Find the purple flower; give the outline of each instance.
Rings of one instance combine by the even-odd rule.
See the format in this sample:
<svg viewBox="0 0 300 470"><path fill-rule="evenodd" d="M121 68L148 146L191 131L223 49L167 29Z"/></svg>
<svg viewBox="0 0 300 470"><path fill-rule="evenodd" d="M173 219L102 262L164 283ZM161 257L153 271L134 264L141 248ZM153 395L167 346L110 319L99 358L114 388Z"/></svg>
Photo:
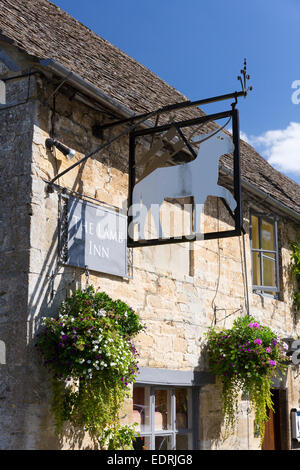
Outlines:
<svg viewBox="0 0 300 470"><path fill-rule="evenodd" d="M272 351L271 347L267 347L266 350L267 353L271 353Z"/></svg>
<svg viewBox="0 0 300 470"><path fill-rule="evenodd" d="M277 362L273 360L269 360L268 363L273 366L276 366L277 364Z"/></svg>
<svg viewBox="0 0 300 470"><path fill-rule="evenodd" d="M254 323L250 323L249 322L248 327L253 328L260 328L260 325L256 322L252 322Z"/></svg>
<svg viewBox="0 0 300 470"><path fill-rule="evenodd" d="M260 339L256 339L255 338L254 343L259 345L262 344L262 340Z"/></svg>
<svg viewBox="0 0 300 470"><path fill-rule="evenodd" d="M272 342L272 343L275 347L277 344L277 340L274 339Z"/></svg>

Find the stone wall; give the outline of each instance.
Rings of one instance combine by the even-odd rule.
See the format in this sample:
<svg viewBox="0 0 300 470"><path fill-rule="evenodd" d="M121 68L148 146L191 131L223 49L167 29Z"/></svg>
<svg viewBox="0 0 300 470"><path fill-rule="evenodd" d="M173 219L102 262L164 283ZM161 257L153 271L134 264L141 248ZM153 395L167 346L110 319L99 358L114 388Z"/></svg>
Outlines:
<svg viewBox="0 0 300 470"><path fill-rule="evenodd" d="M28 381L32 368L31 362L28 358L27 339L27 309L30 242L30 227L32 210L31 203L31 177L33 125L36 103L34 99L35 87L35 78L31 76L6 82L6 109L0 110L0 220L0 339L5 343L5 364L0 364L0 448L23 448L27 424L31 417L27 412L29 404L33 399L32 393L28 393ZM10 71L0 62L0 70L1 76L7 76Z"/></svg>
<svg viewBox="0 0 300 470"><path fill-rule="evenodd" d="M53 95L58 84L36 77L36 103L32 102L15 109L12 122L9 109L1 136L8 140L7 147L14 162L14 169L10 166L5 181L10 189L5 192L5 212L2 221L9 217L18 227L17 233L12 228L13 224L6 225L11 232L7 237L4 260L8 256L5 295L0 297L7 309L0 338L6 340L9 346L7 368L12 366L11 380L17 380L22 389L11 401L14 411L4 431L6 436L19 429L20 439L15 437L0 439L0 447L39 449L70 447L70 442L59 443L54 436L52 419L49 413L49 380L33 349L34 338L42 317L55 313L62 299L76 288L84 288L87 280L83 269L60 265L58 261L58 225L59 191L47 192L47 181L71 164L57 149L54 155L45 148L45 139L51 135L76 151L75 161L99 146L103 141L94 136L92 130L94 124L103 122L107 116L75 100L72 91L63 87ZM228 238L180 245L139 248L133 249L133 279L126 279L90 271L89 283L106 291L112 298L119 298L131 305L139 314L147 326L146 332L140 333L135 342L140 354L140 366L180 370L206 370L207 366L203 352L204 334L212 324L229 327L237 316L246 312L245 292L246 282L242 238ZM115 142L107 149L69 172L56 182L61 186L121 208L127 207L127 179L128 139L126 135ZM299 325L295 323L291 297L291 281L289 275L289 240L294 240L299 229L291 220L280 217L279 224L282 287L281 300L261 297L251 292L251 264L249 234L249 207L264 209L261 202L244 193L244 207L246 262L251 313L260 321L278 330L283 337L299 335ZM222 443L219 437L222 428L220 390L216 385L205 385L200 392L199 449L230 448L237 449L258 448L258 440L253 437L253 417L248 414L248 403L241 401L241 415L240 428L235 437ZM230 227L230 218L221 203L215 198L209 198L205 208L205 225L207 230L224 230ZM300 387L291 376L298 371L291 371L288 381L289 408L300 406ZM105 131L104 138L110 137L119 130ZM6 152L1 159L1 165L8 165ZM24 90L25 78L19 81L20 90ZM125 407L129 416L131 407L130 400ZM22 377L17 375L17 367L22 370ZM22 160L17 149L22 148ZM20 141L12 135L20 134Z"/></svg>

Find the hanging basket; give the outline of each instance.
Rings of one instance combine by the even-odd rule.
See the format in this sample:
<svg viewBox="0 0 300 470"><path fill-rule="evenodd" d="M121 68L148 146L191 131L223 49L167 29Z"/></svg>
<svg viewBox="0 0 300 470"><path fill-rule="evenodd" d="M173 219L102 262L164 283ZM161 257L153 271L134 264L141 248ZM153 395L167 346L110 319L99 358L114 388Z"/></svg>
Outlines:
<svg viewBox="0 0 300 470"><path fill-rule="evenodd" d="M52 378L52 410L56 419L57 433L63 432L63 425L68 422L80 433L87 432L99 448L107 447L114 450L131 448L135 432L131 426L121 426L119 415L125 399L129 394L131 384L135 381L138 371L137 353L132 338L144 329L137 314L130 307L120 300L113 301L105 292L95 292L94 288L90 286L82 291L77 291L63 302L56 317L44 319L42 331L39 333L36 345Z"/></svg>
<svg viewBox="0 0 300 470"><path fill-rule="evenodd" d="M218 378L222 385L223 413L225 428L225 438L235 431L238 418L238 408L239 398L241 393L249 398L250 407L255 413L256 430L262 442L264 435L265 424L268 419L267 408L274 410L272 401L271 384L273 378L282 376L287 367L286 349L288 348L269 327L263 326L250 316L244 316L236 319L231 329L224 329L210 328L207 335L207 346L210 369Z"/></svg>

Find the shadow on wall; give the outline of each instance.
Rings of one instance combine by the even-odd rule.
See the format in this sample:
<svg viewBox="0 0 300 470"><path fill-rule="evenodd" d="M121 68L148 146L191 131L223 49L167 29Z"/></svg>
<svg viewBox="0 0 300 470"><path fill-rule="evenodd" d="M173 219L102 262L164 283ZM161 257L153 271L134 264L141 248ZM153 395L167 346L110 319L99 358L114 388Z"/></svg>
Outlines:
<svg viewBox="0 0 300 470"><path fill-rule="evenodd" d="M76 450L95 450L97 447L97 442L94 443L83 430L75 429L70 426L66 425L63 432L62 437L59 438L59 444L61 449Z"/></svg>
<svg viewBox="0 0 300 470"><path fill-rule="evenodd" d="M221 392L222 388L221 384L215 376L213 376L214 380L200 387L199 398L199 440L200 450L207 450L218 449L224 437L222 433L223 420L222 411L222 396ZM209 361L208 359L207 346L204 339L201 343L201 352L198 363L197 369L211 374L208 365Z"/></svg>
<svg viewBox="0 0 300 470"><path fill-rule="evenodd" d="M30 366L31 373L28 393L31 397L31 405L37 419L33 423L28 420L27 424L33 437L30 448L47 450L48 449L83 449L88 450L94 448L93 442L88 438L87 434L71 427L65 427L62 436L55 436L54 418L51 412L51 375L42 364L41 358L35 349L36 335L40 329L43 317L53 316L57 313L59 306L63 300L77 290L87 288L88 277L84 278L85 269L81 268L75 268L61 264L59 252L59 224L56 224L58 197L51 195L52 201L50 199L53 217L52 223L47 218L48 240L48 250L44 254L42 262L35 271L30 273L28 323L28 350L30 355L32 367ZM101 274L101 279L112 279L121 283L128 282L113 275ZM50 231L52 226L52 236Z"/></svg>

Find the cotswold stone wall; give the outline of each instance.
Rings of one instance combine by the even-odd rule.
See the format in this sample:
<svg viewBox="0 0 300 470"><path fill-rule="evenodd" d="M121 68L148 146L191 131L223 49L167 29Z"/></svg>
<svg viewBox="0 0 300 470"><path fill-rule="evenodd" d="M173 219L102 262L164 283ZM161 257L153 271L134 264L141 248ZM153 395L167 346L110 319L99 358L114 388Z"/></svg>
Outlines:
<svg viewBox="0 0 300 470"><path fill-rule="evenodd" d="M33 122L36 108L34 76L8 81L6 87L6 102L7 108L0 110L0 266L0 339L5 345L5 356L0 364L0 448L5 449L23 447L25 433L29 439L30 432L27 428L28 422L31 418L28 411L33 398L28 388L28 379L32 371L32 362L28 360L27 323L27 310L30 240L31 198L31 165L33 130ZM0 61L0 73L2 77L8 75L9 71Z"/></svg>
<svg viewBox="0 0 300 470"><path fill-rule="evenodd" d="M14 168L10 167L6 179L15 184L5 195L4 219L20 212L22 217L14 222L24 233L21 241L14 241L15 232L8 223L9 236L4 256L10 258L14 246L14 256L20 255L17 265L6 280L8 286L6 292L7 317L3 317L10 330L0 338L6 340L9 348L7 368L11 368L10 376L11 384L18 379L19 392L10 398L8 427L1 430L0 447L36 449L59 448L71 448L73 444L67 437L64 442L58 442L53 433L53 422L49 412L50 388L49 378L41 365L33 347L36 332L43 316L54 314L62 300L76 288L85 288L87 280L84 270L61 265L58 261L58 222L59 192L48 193L46 182L71 164L57 149L54 154L45 148L45 139L51 135L76 151L75 161L99 146L103 141L94 136L92 130L94 124L103 122L107 117L75 99L73 91L63 87L53 96L57 84L36 77L35 101L26 105L31 111L24 116L20 110L8 111L7 127L10 113L14 113L11 130L5 126L0 136L10 139L11 157L20 163L21 188L17 182ZM90 271L89 283L104 290L113 298L119 298L131 305L140 315L148 328L135 339L136 346L140 353L140 366L181 370L207 370L207 363L203 351L206 330L213 324L229 327L237 316L246 312L245 292L246 282L242 238L229 238L210 241L200 241L193 245L182 244L150 248L134 248L133 253L133 279L126 279ZM56 182L61 186L121 208L126 208L128 185L127 165L128 157L128 136L113 142L110 147L69 172ZM283 337L296 337L300 330L293 312L291 297L292 288L289 273L289 240L295 239L298 228L289 219L279 218L281 273L281 300L260 297L251 293L251 265L249 235L249 208L264 209L260 202L244 194L245 239L247 276L251 311L258 320L278 330ZM258 449L258 440L253 437L253 417L248 412L248 401L241 401L241 418L237 435L223 443L220 438L222 430L220 389L215 385L204 385L200 391L199 449ZM205 208L205 229L209 231L224 230L230 227L230 219L222 204L215 198L209 198ZM298 373L295 367L288 376L289 408L300 406L300 387L292 376ZM130 421L131 405L130 399L125 407L126 421ZM103 133L105 140L121 130L119 129ZM17 368L26 362L21 375L17 376ZM26 82L19 80L20 92L25 89ZM20 141L8 136L18 133L19 128ZM8 165L1 153L1 164ZM22 148L22 160L16 150ZM2 439L3 433L12 437ZM13 434L13 427L20 435Z"/></svg>

